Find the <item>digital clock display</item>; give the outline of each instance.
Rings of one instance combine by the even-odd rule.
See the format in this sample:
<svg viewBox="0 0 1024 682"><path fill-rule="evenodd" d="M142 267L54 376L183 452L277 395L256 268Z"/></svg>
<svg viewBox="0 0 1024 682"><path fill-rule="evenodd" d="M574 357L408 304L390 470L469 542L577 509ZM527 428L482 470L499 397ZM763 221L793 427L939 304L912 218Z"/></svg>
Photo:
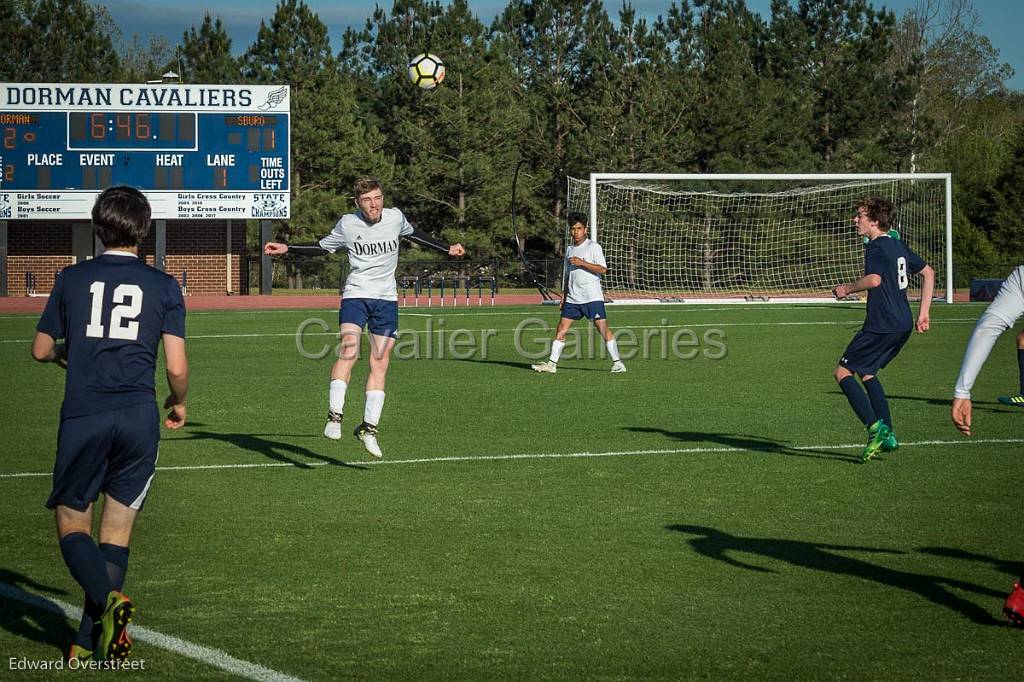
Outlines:
<svg viewBox="0 0 1024 682"><path fill-rule="evenodd" d="M196 113L132 112L76 112L68 113L68 150L134 149L159 150L195 150L197 141L196 134Z"/></svg>

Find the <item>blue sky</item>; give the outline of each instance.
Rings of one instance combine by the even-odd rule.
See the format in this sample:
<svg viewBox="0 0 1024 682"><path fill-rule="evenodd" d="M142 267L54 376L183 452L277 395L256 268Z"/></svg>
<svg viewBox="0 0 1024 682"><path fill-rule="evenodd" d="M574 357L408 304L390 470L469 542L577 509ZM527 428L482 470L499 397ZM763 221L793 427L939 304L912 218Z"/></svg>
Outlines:
<svg viewBox="0 0 1024 682"><path fill-rule="evenodd" d="M137 33L145 42L151 34L162 35L175 44L190 26L201 24L204 13L212 7L217 7L211 14L221 18L237 52L242 51L254 41L261 19L271 17L277 4L276 0L221 0L215 3L205 0L176 0L172 3L162 0L97 0L97 4L105 4L127 39ZM1010 64L1016 72L1008 84L1015 89L1024 91L1024 3L1020 0L974 0L973 7L978 11L981 21L979 32L986 36L999 51L1001 60ZM347 0L306 0L306 4L316 12L327 26L335 52L340 49L342 32L349 26L361 27L372 10L373 3ZM470 8L487 24L508 3L494 0L470 0ZM643 15L653 17L664 13L671 0L633 0L632 5ZM875 6L885 6L899 14L924 0L876 0ZM764 15L769 14L770 0L747 0L748 6ZM621 0L604 0L613 17L621 5ZM389 8L392 2L384 0L380 4Z"/></svg>

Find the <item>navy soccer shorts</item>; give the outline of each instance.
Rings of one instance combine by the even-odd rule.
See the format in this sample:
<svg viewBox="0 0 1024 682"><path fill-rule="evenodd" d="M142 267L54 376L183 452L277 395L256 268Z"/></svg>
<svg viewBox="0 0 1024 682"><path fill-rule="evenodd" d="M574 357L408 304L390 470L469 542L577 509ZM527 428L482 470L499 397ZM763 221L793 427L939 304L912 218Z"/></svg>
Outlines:
<svg viewBox="0 0 1024 682"><path fill-rule="evenodd" d="M900 351L912 334L912 330L890 333L880 333L861 330L853 338L840 359L839 364L851 371L862 376L867 375L874 375L888 364Z"/></svg>
<svg viewBox="0 0 1024 682"><path fill-rule="evenodd" d="M60 420L57 451L53 477L53 489L46 503L51 510L60 504L84 512L102 491L117 501L136 510L141 510L154 476L160 437L159 424L160 416L155 401L127 406L113 411Z"/></svg>
<svg viewBox="0 0 1024 682"><path fill-rule="evenodd" d="M573 320L578 320L584 317L594 321L607 318L604 301L593 301L588 303L580 304L566 303L561 313L561 317Z"/></svg>
<svg viewBox="0 0 1024 682"><path fill-rule="evenodd" d="M357 325L361 328L368 328L371 334L396 338L398 331L398 301L375 299L350 298L342 300L339 315L339 324L349 323Z"/></svg>

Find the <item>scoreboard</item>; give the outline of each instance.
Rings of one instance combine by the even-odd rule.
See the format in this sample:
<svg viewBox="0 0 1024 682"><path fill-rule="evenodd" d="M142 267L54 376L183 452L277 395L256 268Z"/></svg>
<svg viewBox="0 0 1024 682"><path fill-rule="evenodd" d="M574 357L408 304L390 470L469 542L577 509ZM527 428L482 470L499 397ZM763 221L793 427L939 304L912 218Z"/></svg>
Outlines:
<svg viewBox="0 0 1024 682"><path fill-rule="evenodd" d="M82 84L0 83L0 219L89 219L95 198L106 186L131 185L145 192L152 206L154 219L262 219L290 217L290 92L284 85Z"/></svg>

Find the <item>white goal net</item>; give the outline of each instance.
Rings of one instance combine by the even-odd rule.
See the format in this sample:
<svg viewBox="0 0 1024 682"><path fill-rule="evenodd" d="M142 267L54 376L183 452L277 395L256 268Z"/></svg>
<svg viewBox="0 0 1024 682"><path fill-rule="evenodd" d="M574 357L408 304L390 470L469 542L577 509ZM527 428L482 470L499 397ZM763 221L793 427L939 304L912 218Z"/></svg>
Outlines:
<svg viewBox="0 0 1024 682"><path fill-rule="evenodd" d="M770 300L831 300L831 289L838 284L853 281L863 275L863 244L852 223L857 199L870 195L883 196L896 205L898 235L936 271L935 296L952 302L951 243L951 183L949 174L828 175L704 175L604 174L591 174L590 181L568 178L567 209L590 216L591 236L601 244L609 266L602 285L609 300L698 301L702 299ZM910 295L920 297L920 277L911 280Z"/></svg>

